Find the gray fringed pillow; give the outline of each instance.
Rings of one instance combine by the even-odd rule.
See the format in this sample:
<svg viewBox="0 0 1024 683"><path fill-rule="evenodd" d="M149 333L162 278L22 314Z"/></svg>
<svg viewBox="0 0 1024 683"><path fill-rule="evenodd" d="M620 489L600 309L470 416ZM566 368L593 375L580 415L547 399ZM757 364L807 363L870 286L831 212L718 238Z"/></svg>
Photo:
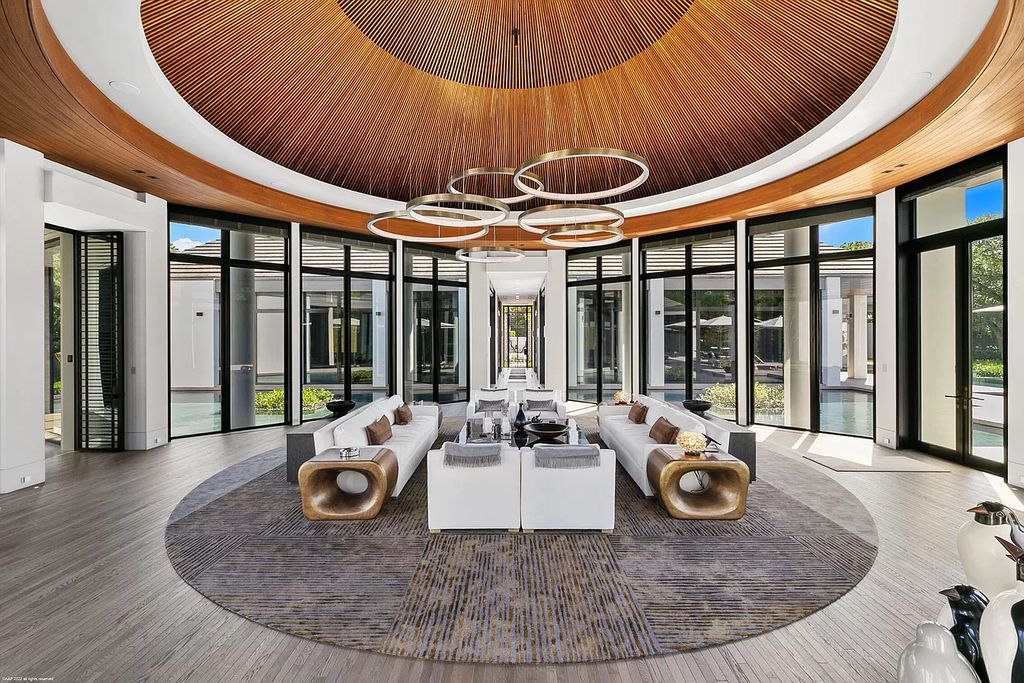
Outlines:
<svg viewBox="0 0 1024 683"><path fill-rule="evenodd" d="M477 401L476 406L476 412L504 412L507 408L507 400L490 400L482 399Z"/></svg>
<svg viewBox="0 0 1024 683"><path fill-rule="evenodd" d="M575 469L594 468L600 466L600 451L598 445L537 445L534 449L536 467L547 469Z"/></svg>
<svg viewBox="0 0 1024 683"><path fill-rule="evenodd" d="M444 445L444 456L443 463L444 467L464 468L491 467L501 465L501 444L461 444L450 442Z"/></svg>
<svg viewBox="0 0 1024 683"><path fill-rule="evenodd" d="M557 412L555 401L551 400L526 400L527 405L526 410L529 411L540 411Z"/></svg>

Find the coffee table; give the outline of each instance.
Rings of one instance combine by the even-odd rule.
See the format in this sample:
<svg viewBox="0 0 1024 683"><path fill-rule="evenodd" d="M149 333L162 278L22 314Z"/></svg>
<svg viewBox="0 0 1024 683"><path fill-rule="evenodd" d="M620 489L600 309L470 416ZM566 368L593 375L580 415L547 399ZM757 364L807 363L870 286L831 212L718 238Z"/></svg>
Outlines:
<svg viewBox="0 0 1024 683"><path fill-rule="evenodd" d="M381 447L359 448L359 455L355 457L342 457L340 448L330 448L301 465L298 476L303 512L307 519L319 521L344 520L363 520L375 518L392 492L398 477L398 462L393 450ZM362 484L360 476L365 480L365 488L358 490ZM344 483L348 490L339 487Z"/></svg>
<svg viewBox="0 0 1024 683"><path fill-rule="evenodd" d="M565 436L554 439L541 439L530 435L524 431L517 434L513 427L511 433L495 435L493 431L483 431L483 418L469 418L456 438L456 442L460 444L475 443L501 443L518 448L529 447L539 444L555 444L586 445L588 441L579 428L575 420L570 418L566 421L554 420L547 420L541 422L559 422L568 425L569 429ZM494 423L500 425L501 419L495 419Z"/></svg>
<svg viewBox="0 0 1024 683"><path fill-rule="evenodd" d="M745 463L722 451L703 454L697 457L686 456L681 448L673 446L665 446L651 451L647 464L648 480L670 516L677 519L722 520L734 520L744 517L750 478L749 469ZM701 491L689 492L680 488L680 480L687 472L704 472L708 477L708 486Z"/></svg>

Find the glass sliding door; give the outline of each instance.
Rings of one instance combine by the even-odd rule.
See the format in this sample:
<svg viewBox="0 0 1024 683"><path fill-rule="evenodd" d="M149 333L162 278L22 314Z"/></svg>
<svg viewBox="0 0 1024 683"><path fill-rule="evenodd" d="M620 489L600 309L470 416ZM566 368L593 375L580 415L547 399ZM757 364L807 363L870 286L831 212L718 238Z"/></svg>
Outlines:
<svg viewBox="0 0 1024 683"><path fill-rule="evenodd" d="M642 246L643 284L641 291L645 322L641 329L643 344L643 393L658 399L677 403L691 398L707 400L712 404L710 413L733 421L736 417L735 352L735 225L730 224L687 233L683 236L645 240Z"/></svg>
<svg viewBox="0 0 1024 683"><path fill-rule="evenodd" d="M568 384L567 397L571 400L593 403L612 400L615 393L623 389L627 380L627 368L632 356L630 294L630 251L617 246L611 249L587 249L570 252L567 258L568 287L567 292L568 337L567 342Z"/></svg>
<svg viewBox="0 0 1024 683"><path fill-rule="evenodd" d="M1006 389L1005 198L1003 174L1005 150L998 150L901 188L901 280L899 285L910 320L903 321L901 355L909 373L900 387L906 418L900 425L900 438L911 446L970 466L1003 475L1006 471Z"/></svg>
<svg viewBox="0 0 1024 683"><path fill-rule="evenodd" d="M754 421L758 423L803 429L811 429L811 340L810 264L794 264L753 271L752 315L753 405Z"/></svg>
<svg viewBox="0 0 1024 683"><path fill-rule="evenodd" d="M169 212L171 437L176 437L286 423L290 417L288 275L288 228L286 224L175 206Z"/></svg>
<svg viewBox="0 0 1024 683"><path fill-rule="evenodd" d="M469 348L468 289L466 264L455 259L450 252L408 247L405 251L405 362L404 395L407 399L446 403L468 400Z"/></svg>
<svg viewBox="0 0 1024 683"><path fill-rule="evenodd" d="M750 336L752 382L751 396L753 420L760 424L872 438L874 432L873 308L874 284L874 219L872 202L854 202L751 221L748 225L751 261L749 275L751 309Z"/></svg>
<svg viewBox="0 0 1024 683"><path fill-rule="evenodd" d="M315 419L332 415L326 406L327 402L349 400L357 407L390 395L392 383L392 339L393 253L390 245L346 236L316 228L302 226L303 316L303 369L302 409L303 419Z"/></svg>

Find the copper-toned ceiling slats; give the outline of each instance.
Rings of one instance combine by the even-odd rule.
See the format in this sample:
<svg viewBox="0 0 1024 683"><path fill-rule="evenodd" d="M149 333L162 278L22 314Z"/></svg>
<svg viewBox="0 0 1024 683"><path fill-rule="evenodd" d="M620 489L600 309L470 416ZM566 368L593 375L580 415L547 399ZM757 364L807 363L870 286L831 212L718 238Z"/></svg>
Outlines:
<svg viewBox="0 0 1024 683"><path fill-rule="evenodd" d="M770 154L820 123L858 88L882 54L894 24L897 0L813 2L806 0L288 0L142 0L142 20L154 54L173 85L196 110L227 135L261 155L304 174L360 192L399 200L442 190L451 174L469 166L516 166L540 152L571 146L620 147L647 156L653 170L649 182L621 200L674 190L730 172ZM626 166L596 160L543 169L548 186L596 189L631 171Z"/></svg>

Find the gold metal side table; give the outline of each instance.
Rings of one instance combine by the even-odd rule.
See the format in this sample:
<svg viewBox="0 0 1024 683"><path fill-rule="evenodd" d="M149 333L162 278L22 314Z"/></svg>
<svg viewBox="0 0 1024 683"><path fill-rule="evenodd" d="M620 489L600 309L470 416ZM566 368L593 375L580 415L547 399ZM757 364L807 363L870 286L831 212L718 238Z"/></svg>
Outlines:
<svg viewBox="0 0 1024 683"><path fill-rule="evenodd" d="M363 520L375 518L392 492L397 481L398 471L397 458L392 450L382 447L360 448L359 457L343 458L335 448L316 456L303 464L299 469L298 476L303 512L307 519L319 521L348 520ZM359 492L346 492L339 487L339 476L349 472L359 473L366 481L366 489ZM358 477L348 477L358 483Z"/></svg>
<svg viewBox="0 0 1024 683"><path fill-rule="evenodd" d="M734 520L744 517L749 484L749 470L746 464L724 452L706 453L699 456L686 456L680 447L666 446L651 452L647 464L648 480L670 516L679 519L720 520ZM708 477L707 488L697 492L689 492L680 488L680 480L687 472L704 472Z"/></svg>

